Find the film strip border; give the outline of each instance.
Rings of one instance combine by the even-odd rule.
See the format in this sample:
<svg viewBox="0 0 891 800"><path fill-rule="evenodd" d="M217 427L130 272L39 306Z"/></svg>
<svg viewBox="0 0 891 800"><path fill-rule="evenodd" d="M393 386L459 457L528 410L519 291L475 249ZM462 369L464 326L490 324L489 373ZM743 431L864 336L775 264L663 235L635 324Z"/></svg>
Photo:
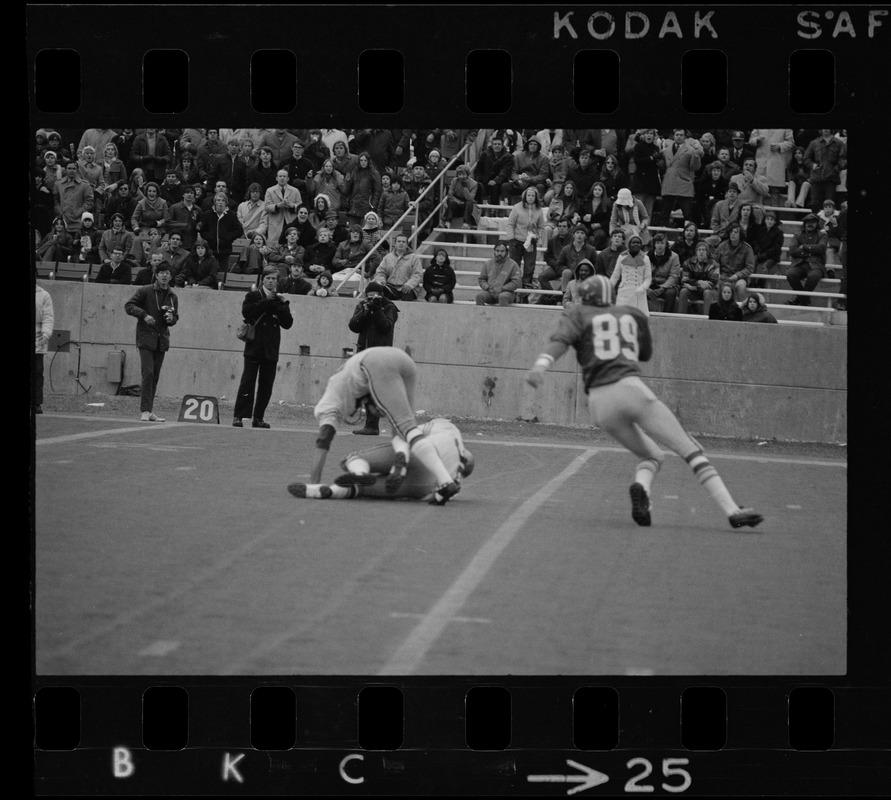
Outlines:
<svg viewBox="0 0 891 800"><path fill-rule="evenodd" d="M303 686L272 682L234 687L212 679L185 688L175 681L135 681L130 685L46 686L37 693L35 705L38 794L168 793L173 785L179 793L341 794L354 790L376 794L524 794L573 793L603 786L610 794L639 792L831 794L854 787L869 795L891 778L887 747L875 740L874 714L889 705L871 689L834 689L815 683L721 687L701 682L618 687L581 680L556 686L430 679L409 685L329 682Z"/></svg>
<svg viewBox="0 0 891 800"><path fill-rule="evenodd" d="M193 8L112 6L90 14L80 7L29 6L28 69L36 113L76 114L99 123L126 115L151 114L162 125L179 113L212 118L219 124L252 113L337 119L367 114L366 124L393 122L393 114L454 119L510 112L512 124L522 126L532 117L559 115L554 124L567 125L567 116L620 113L665 116L694 127L686 115L723 114L753 118L766 115L802 117L788 122L806 124L804 117L867 111L883 90L870 76L881 73L883 42L891 28L887 9L871 7L829 8L726 6L711 8L533 6L522 10L500 6L377 7L372 6L222 7ZM315 37L305 32L332 29L333 38Z"/></svg>

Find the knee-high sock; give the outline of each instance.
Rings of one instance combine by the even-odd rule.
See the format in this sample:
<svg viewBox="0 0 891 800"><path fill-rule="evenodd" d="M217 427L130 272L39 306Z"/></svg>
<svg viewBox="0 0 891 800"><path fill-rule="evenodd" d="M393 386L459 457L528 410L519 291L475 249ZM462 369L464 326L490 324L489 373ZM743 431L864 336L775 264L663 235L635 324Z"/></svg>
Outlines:
<svg viewBox="0 0 891 800"><path fill-rule="evenodd" d="M733 499L717 471L700 449L686 455L685 459L693 471L695 476L728 516L736 512L739 507Z"/></svg>
<svg viewBox="0 0 891 800"><path fill-rule="evenodd" d="M661 462L655 459L645 459L638 464L634 478L635 482L641 484L647 493L650 493L653 481L661 466Z"/></svg>

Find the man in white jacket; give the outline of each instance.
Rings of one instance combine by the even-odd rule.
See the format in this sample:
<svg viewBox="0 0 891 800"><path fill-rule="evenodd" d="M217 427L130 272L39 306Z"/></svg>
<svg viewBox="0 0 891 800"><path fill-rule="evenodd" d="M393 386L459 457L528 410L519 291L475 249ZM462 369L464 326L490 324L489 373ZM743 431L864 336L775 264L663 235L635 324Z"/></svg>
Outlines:
<svg viewBox="0 0 891 800"><path fill-rule="evenodd" d="M48 344L54 328L54 312L52 300L48 292L39 285L35 284L36 289L35 298L36 307L35 314L35 353L33 374L34 384L34 394L33 401L35 414L42 414L44 378L44 356L48 350Z"/></svg>

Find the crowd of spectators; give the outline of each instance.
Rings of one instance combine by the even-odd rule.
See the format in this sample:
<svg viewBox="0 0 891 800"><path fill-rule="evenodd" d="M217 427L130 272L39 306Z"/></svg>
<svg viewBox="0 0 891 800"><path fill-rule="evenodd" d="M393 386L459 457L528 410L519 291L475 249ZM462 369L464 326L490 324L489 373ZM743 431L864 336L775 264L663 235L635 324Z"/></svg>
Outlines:
<svg viewBox="0 0 891 800"><path fill-rule="evenodd" d="M143 129L38 130L35 139L31 217L37 260L95 264L97 282L148 283L158 263L170 264L173 286L216 288L218 272L261 274L271 264L279 269L279 286L304 294L330 295L333 276L366 260L364 278L380 283L392 299L453 303L456 274L444 249L422 260L388 231L417 202L422 220L443 200L439 223L475 229L493 205L510 205L502 260L497 249L476 302L523 301L512 289L551 288L558 280L566 302L574 302L580 264L613 280L622 296L645 309L685 313L692 301L701 300L704 314L723 304L726 284L745 313L751 288L770 288L757 275L785 274L794 291L811 292L832 266L842 263L846 237L846 131L774 129L731 130L501 129ZM789 267L781 266L784 230L776 212L764 207L810 208L788 253ZM448 161L466 144L472 145L450 179L427 192ZM676 240L651 235L651 227L678 228ZM544 247L545 268L535 276L539 245ZM249 242L234 256L233 243L240 238ZM790 303L806 305L811 299L799 294ZM508 263L516 264L516 274L501 274Z"/></svg>

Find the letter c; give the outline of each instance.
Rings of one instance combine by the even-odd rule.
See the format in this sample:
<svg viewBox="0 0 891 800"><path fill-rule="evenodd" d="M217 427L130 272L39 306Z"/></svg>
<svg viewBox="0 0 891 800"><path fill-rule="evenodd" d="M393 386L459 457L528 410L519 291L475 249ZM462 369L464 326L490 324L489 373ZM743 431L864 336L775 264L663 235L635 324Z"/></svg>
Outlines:
<svg viewBox="0 0 891 800"><path fill-rule="evenodd" d="M345 770L345 767L348 762L352 760L364 761L364 756L360 754L352 754L347 756L340 762L339 769L340 775L343 780L351 784L360 784L364 782L364 777L353 778L348 775Z"/></svg>

